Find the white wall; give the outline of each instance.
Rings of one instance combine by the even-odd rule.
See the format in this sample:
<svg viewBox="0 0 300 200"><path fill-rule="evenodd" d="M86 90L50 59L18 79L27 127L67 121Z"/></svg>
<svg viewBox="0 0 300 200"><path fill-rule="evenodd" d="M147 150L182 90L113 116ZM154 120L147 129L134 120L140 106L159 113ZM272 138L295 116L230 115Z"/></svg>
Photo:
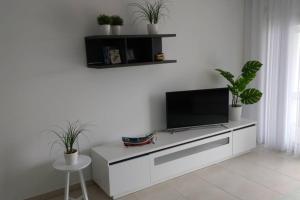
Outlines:
<svg viewBox="0 0 300 200"><path fill-rule="evenodd" d="M146 30L143 24L132 24L127 6L128 0L5 0L0 2L0 132L0 152L1 160L0 171L0 199L17 200L33 196L63 187L64 181L62 174L53 170L51 164L58 154L57 148L49 155L51 137L42 131L56 125L64 125L65 120L78 120L92 123L91 131L88 135L89 141L82 139L81 148L87 150L92 146L112 140L119 140L122 135L141 135L153 130L165 128L164 93L168 91L218 87L225 86L225 82L214 73L215 66L221 66L237 73L243 60L243 0L172 0L170 7L170 15L160 27L163 33L176 33L177 37L164 40L165 51L170 59L177 58L179 63L175 64L109 69L88 69L85 65L84 36L97 34L96 16L101 12L109 14L119 14L125 18L125 32L130 33L142 33ZM90 178L90 170L86 175Z"/></svg>

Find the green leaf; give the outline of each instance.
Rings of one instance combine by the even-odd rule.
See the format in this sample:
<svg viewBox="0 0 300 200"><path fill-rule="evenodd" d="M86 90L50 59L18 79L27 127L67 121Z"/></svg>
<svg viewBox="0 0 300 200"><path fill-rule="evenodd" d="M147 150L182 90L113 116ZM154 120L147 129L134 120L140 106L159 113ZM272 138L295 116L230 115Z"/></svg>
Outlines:
<svg viewBox="0 0 300 200"><path fill-rule="evenodd" d="M256 76L256 74L260 69L262 65L263 64L258 61L254 60L255 61L251 61L245 62L247 63L243 66L242 70L242 74L240 75L246 80L244 81L249 82L246 84L249 84Z"/></svg>
<svg viewBox="0 0 300 200"><path fill-rule="evenodd" d="M137 18L148 21L151 24L157 24L160 20L160 19L166 15L165 12L168 11L167 6L167 2L164 0L157 0L153 2L145 0L137 3L130 3L129 6L135 7L138 9L133 13L137 14Z"/></svg>
<svg viewBox="0 0 300 200"><path fill-rule="evenodd" d="M242 73L240 77L235 81L233 85L239 92L243 92L246 88L247 86L256 76L257 71L261 68L262 64L258 61L249 61L243 66L242 71Z"/></svg>
<svg viewBox="0 0 300 200"><path fill-rule="evenodd" d="M259 90L252 88L244 90L240 96L241 100L242 103L245 104L252 104L256 103L260 100L262 96L262 92L259 91Z"/></svg>
<svg viewBox="0 0 300 200"><path fill-rule="evenodd" d="M238 95L238 90L232 86L228 85L227 85L229 90L230 90L233 95Z"/></svg>
<svg viewBox="0 0 300 200"><path fill-rule="evenodd" d="M79 137L84 132L88 130L86 128L85 130L85 125L80 124L79 121L72 122L74 123L68 122L68 123L65 129L61 127L59 131L52 130L51 133L55 134L58 138L59 139L55 141L58 141L64 146L66 154L67 153L72 153L74 144L79 142L78 141Z"/></svg>
<svg viewBox="0 0 300 200"><path fill-rule="evenodd" d="M234 74L233 76L230 72L219 69L216 69L216 71L217 71L226 79L233 85L234 85L234 78L233 80L234 76Z"/></svg>
<svg viewBox="0 0 300 200"><path fill-rule="evenodd" d="M247 79L243 77L241 77L234 82L234 86L239 92L243 92L246 88L249 83Z"/></svg>

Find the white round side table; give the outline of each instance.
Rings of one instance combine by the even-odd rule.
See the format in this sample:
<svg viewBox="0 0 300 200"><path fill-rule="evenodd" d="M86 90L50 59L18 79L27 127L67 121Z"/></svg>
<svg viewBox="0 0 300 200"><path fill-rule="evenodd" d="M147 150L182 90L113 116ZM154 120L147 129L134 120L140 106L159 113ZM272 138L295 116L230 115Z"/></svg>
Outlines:
<svg viewBox="0 0 300 200"><path fill-rule="evenodd" d="M89 156L83 155L79 155L77 164L72 165L68 165L65 163L65 159L63 157L57 160L53 163L53 167L57 170L66 172L65 185L65 193L64 200L73 200L74 198L69 197L69 183L70 173L73 172L78 172L79 174L82 192L82 196L77 199L89 200L88 199L87 191L86 187L85 182L82 171L85 168L90 165L91 161L91 159Z"/></svg>

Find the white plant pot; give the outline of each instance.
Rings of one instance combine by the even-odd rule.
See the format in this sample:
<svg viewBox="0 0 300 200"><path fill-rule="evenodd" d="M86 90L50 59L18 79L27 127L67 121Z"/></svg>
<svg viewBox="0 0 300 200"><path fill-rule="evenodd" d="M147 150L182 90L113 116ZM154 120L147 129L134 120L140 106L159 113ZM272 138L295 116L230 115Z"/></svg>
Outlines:
<svg viewBox="0 0 300 200"><path fill-rule="evenodd" d="M242 110L242 106L236 107L232 107L232 105L230 105L229 108L229 120L232 121L237 121L241 120Z"/></svg>
<svg viewBox="0 0 300 200"><path fill-rule="evenodd" d="M111 26L111 31L113 35L120 35L121 33L121 26L119 25L115 25Z"/></svg>
<svg viewBox="0 0 300 200"><path fill-rule="evenodd" d="M78 161L78 151L75 152L71 154L68 154L64 153L65 163L68 165L73 165L77 163Z"/></svg>
<svg viewBox="0 0 300 200"><path fill-rule="evenodd" d="M100 34L103 35L110 35L111 31L111 25L100 25Z"/></svg>
<svg viewBox="0 0 300 200"><path fill-rule="evenodd" d="M158 25L156 24L149 24L147 25L148 33L149 34L158 34Z"/></svg>

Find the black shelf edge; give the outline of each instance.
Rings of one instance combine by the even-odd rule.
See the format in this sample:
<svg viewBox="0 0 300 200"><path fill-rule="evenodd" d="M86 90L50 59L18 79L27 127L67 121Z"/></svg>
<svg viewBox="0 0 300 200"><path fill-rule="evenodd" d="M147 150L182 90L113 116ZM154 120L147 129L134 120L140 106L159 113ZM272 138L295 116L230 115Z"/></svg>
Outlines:
<svg viewBox="0 0 300 200"><path fill-rule="evenodd" d="M132 63L116 64L106 65L94 63L90 63L88 64L88 68L95 68L99 69L110 68L127 67L135 66L146 65L151 65L164 64L173 63L177 63L177 60L166 60L162 61L157 61L151 62L153 61L147 62L140 62Z"/></svg>
<svg viewBox="0 0 300 200"><path fill-rule="evenodd" d="M154 38L171 37L176 37L176 34L151 34L153 35L146 34L143 34L139 35L100 35L88 36L84 38L87 39L116 39L133 38Z"/></svg>

